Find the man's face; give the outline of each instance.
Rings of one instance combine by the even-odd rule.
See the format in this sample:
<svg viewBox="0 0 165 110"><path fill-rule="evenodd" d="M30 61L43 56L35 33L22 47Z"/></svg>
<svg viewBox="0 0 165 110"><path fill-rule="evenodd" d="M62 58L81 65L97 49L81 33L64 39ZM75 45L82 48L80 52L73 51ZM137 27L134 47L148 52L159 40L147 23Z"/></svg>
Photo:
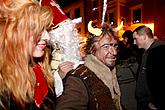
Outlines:
<svg viewBox="0 0 165 110"><path fill-rule="evenodd" d="M138 47L139 48L144 48L145 40L144 41L144 36L142 35L137 34L137 32L134 32L133 34L134 42Z"/></svg>
<svg viewBox="0 0 165 110"><path fill-rule="evenodd" d="M104 37L98 42L97 41L96 47L96 51L94 55L102 62L106 65L106 66L111 67L115 66L116 57L117 53L117 49L116 45L117 47L117 41L115 40L111 40L111 42L108 36L106 36Z"/></svg>

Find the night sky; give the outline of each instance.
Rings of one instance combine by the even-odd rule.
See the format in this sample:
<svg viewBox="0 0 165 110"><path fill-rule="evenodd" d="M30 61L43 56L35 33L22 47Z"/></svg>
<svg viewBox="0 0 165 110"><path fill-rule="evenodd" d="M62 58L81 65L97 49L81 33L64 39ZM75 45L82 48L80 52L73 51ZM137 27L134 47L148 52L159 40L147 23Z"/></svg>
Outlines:
<svg viewBox="0 0 165 110"><path fill-rule="evenodd" d="M62 7L68 6L67 5L77 1L79 0L57 0L57 1L61 8Z"/></svg>

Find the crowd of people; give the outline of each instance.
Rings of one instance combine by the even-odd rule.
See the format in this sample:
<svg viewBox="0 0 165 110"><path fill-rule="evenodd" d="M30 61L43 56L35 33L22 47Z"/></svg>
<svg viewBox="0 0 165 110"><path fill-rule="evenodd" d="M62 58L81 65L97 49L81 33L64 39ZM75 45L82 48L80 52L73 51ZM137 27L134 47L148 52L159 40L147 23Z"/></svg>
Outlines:
<svg viewBox="0 0 165 110"><path fill-rule="evenodd" d="M128 60L128 62L137 61L139 66L134 77L136 81L135 94L137 102L137 108L134 110L164 110L164 95L165 91L162 89L163 75L163 70L165 59L165 43L155 39L152 30L146 26L139 26L133 31L126 31L123 35L124 40L119 42L115 28L109 24L104 22L102 25L97 24L91 21L88 24L88 28L89 34L85 46L83 47L85 54L82 59L80 48L81 36L76 29L74 22L66 16L55 0L48 0L2 0L0 3L0 78L0 110L128 110L123 105L121 100L122 92L120 89L119 77L117 75L117 69L116 65L122 60ZM144 50L143 55L139 48Z"/></svg>

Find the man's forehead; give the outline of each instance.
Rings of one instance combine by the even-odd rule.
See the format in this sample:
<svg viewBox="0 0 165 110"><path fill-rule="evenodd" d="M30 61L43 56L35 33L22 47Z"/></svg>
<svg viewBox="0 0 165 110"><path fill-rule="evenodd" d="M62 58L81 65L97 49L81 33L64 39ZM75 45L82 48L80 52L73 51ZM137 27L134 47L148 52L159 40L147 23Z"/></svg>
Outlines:
<svg viewBox="0 0 165 110"><path fill-rule="evenodd" d="M103 44L116 43L118 42L116 40L112 38L113 39L107 38L102 38L104 39L100 40L99 44L102 45Z"/></svg>

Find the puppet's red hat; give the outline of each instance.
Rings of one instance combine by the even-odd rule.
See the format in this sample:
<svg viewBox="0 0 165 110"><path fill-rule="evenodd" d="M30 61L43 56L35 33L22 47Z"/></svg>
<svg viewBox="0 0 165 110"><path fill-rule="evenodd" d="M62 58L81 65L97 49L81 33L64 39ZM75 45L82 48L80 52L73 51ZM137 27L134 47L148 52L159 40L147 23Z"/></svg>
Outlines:
<svg viewBox="0 0 165 110"><path fill-rule="evenodd" d="M42 0L40 1L42 6L48 6L52 8L53 12L54 20L53 18L53 23L55 26L67 19L68 19L68 18L64 12L62 10L58 4L55 0Z"/></svg>

